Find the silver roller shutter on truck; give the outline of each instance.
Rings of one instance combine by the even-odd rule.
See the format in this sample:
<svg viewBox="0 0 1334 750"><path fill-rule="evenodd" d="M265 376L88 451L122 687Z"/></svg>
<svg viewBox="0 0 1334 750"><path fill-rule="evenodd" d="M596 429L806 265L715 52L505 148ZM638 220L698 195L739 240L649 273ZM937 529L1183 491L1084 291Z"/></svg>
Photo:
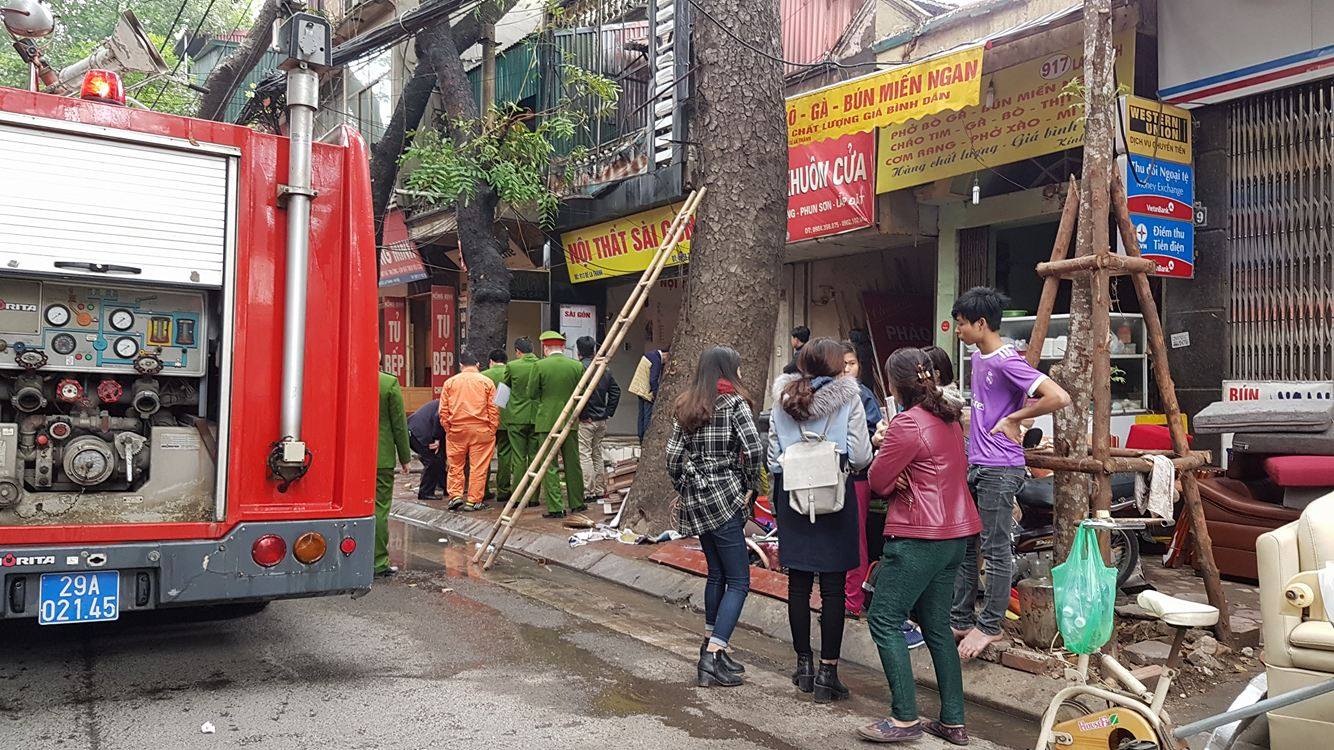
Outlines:
<svg viewBox="0 0 1334 750"><path fill-rule="evenodd" d="M0 178L0 271L75 276L110 280L220 287L231 238L231 157L236 149L59 121L0 113L0 159L5 173Z"/></svg>

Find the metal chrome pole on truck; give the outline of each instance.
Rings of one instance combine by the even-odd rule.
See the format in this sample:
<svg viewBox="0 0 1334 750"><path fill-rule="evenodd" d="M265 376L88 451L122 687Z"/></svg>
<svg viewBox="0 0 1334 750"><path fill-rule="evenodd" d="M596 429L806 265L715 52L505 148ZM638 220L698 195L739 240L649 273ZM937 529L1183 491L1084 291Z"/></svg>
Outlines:
<svg viewBox="0 0 1334 750"><path fill-rule="evenodd" d="M288 183L279 187L278 201L287 207L287 244L279 435L272 448L268 462L270 471L279 482L278 489L282 492L308 471L313 456L302 439L303 398L311 203L317 194L311 186L314 116L318 107L319 71L331 66L332 45L330 24L326 19L310 13L296 13L285 21L279 32L280 43L287 57L279 66L287 71L287 97L289 152Z"/></svg>

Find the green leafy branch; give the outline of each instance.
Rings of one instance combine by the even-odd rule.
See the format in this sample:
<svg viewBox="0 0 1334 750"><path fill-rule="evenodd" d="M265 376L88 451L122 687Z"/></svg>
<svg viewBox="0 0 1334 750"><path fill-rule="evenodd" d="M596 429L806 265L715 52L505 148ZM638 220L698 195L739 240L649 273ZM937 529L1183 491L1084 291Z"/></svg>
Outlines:
<svg viewBox="0 0 1334 750"><path fill-rule="evenodd" d="M614 111L620 88L613 80L566 62L561 67L563 90L561 100L549 110L534 113L512 104L495 105L480 121L455 120L443 131L418 131L399 160L414 165L404 182L410 192L434 204L442 204L472 201L486 185L494 191L498 199L512 205L536 205L545 226L554 226L560 200L547 179L560 143L567 142L594 118L604 117ZM581 158L587 149L576 148L570 157Z"/></svg>

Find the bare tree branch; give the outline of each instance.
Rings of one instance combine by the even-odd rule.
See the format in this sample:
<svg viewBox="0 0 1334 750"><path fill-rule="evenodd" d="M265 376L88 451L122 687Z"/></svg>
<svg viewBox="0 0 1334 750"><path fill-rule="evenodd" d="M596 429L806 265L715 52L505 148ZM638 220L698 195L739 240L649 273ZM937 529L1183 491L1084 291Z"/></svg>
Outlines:
<svg viewBox="0 0 1334 750"><path fill-rule="evenodd" d="M219 121L241 80L256 67L269 47L272 36L272 28L284 4L283 0L266 0L239 49L211 71L203 85L208 92L202 95L197 118Z"/></svg>

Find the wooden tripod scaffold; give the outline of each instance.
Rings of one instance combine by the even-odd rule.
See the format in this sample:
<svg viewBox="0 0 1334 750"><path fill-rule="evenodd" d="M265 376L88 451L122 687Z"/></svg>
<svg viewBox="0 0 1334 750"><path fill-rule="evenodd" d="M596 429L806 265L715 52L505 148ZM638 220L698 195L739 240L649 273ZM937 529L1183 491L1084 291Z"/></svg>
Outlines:
<svg viewBox="0 0 1334 750"><path fill-rule="evenodd" d="M557 456L564 441L576 422L575 416L582 411L609 363L642 309L652 288L682 239L705 193L705 187L691 192L668 228L663 239L617 317L609 327L598 351L557 419L552 431L547 435L498 518L472 558L472 562L482 564L483 569L489 569L507 542L526 506L541 486L541 480Z"/></svg>
<svg viewBox="0 0 1334 750"><path fill-rule="evenodd" d="M1111 448L1110 279L1117 275L1130 275L1141 308L1153 372L1174 449L1167 454L1179 475L1195 550L1209 602L1221 612L1215 630L1220 641L1231 643L1229 612L1200 498L1196 471L1209 462L1210 453L1190 450L1169 366L1165 335L1147 276L1156 269L1156 262L1142 257L1134 226L1129 215L1125 188L1118 174L1111 177L1111 200L1117 227L1126 255L1114 255L1108 247L1097 247L1094 254L1067 259L1079 205L1079 188L1072 177L1049 263L1038 263L1036 272L1045 280L1027 353L1030 364L1036 365L1049 325L1061 279L1091 275L1092 297L1093 418L1090 456L1058 456L1049 451L1028 451L1027 460L1029 467L1094 475L1097 485L1091 506L1095 514L1111 507L1111 474L1118 472L1150 473L1153 464L1147 456L1161 451ZM1107 220L1095 215L1093 221Z"/></svg>

